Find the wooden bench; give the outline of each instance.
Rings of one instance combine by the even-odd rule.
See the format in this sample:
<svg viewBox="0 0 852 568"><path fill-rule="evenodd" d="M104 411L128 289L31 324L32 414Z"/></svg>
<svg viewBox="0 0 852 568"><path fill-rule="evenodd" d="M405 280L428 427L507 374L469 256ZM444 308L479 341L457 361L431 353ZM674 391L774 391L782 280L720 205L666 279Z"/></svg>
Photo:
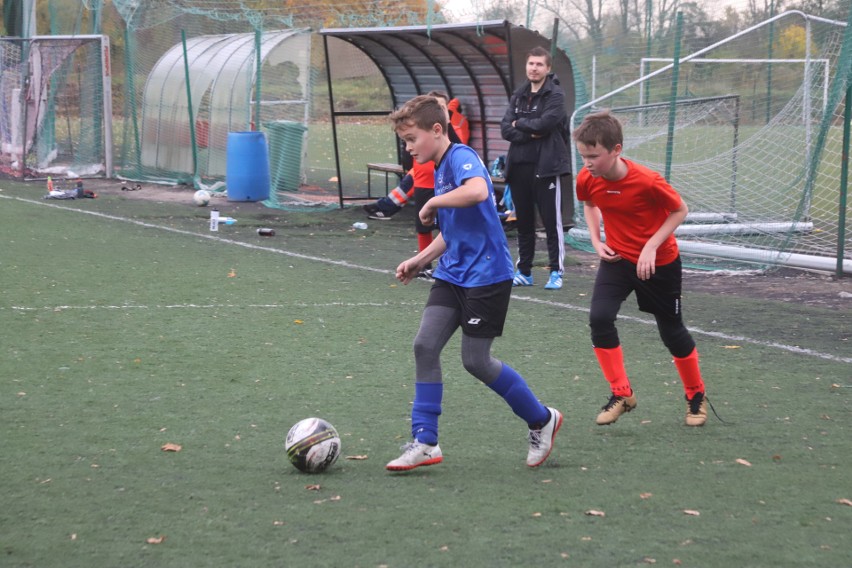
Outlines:
<svg viewBox="0 0 852 568"><path fill-rule="evenodd" d="M372 198L371 189L371 185L372 171L384 173L386 187L385 196L389 193L390 189L389 184L389 174L395 174L401 178L404 173L404 171L401 165L393 163L367 163L367 170L368 179L367 190L367 194L368 198Z"/></svg>
<svg viewBox="0 0 852 568"><path fill-rule="evenodd" d="M389 184L389 174L394 173L401 179L404 174L402 166L392 163L369 163L366 165L367 169L368 181L367 191L368 197L372 197L371 190L371 172L374 171L386 174L385 175L386 190L385 195L389 193L390 189ZM492 183L495 185L495 189L499 188L499 192L502 193L502 188L505 184L505 179L501 177L491 176Z"/></svg>

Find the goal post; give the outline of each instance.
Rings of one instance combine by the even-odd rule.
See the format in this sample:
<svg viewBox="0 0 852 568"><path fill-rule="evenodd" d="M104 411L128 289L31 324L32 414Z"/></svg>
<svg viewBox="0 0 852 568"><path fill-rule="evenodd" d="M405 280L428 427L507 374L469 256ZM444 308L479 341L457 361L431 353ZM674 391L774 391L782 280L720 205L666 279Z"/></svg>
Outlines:
<svg viewBox="0 0 852 568"><path fill-rule="evenodd" d="M110 45L108 35L57 35L26 38L0 37L0 169L0 173L14 178L31 179L47 177L111 177L113 173L113 135Z"/></svg>

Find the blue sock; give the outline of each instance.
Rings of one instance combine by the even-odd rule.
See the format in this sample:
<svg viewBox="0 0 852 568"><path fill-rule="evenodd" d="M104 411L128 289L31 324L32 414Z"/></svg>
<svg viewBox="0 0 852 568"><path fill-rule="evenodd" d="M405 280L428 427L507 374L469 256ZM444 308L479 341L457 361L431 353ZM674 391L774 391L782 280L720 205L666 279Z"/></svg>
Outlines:
<svg viewBox="0 0 852 568"><path fill-rule="evenodd" d="M419 442L435 446L438 442L438 417L442 412L441 405L443 390L443 383L435 383L415 382L415 396L412 411L412 437Z"/></svg>
<svg viewBox="0 0 852 568"><path fill-rule="evenodd" d="M496 380L487 385L507 402L515 414L527 422L530 427L546 423L550 416L550 412L533 394L523 377L504 362L502 369Z"/></svg>

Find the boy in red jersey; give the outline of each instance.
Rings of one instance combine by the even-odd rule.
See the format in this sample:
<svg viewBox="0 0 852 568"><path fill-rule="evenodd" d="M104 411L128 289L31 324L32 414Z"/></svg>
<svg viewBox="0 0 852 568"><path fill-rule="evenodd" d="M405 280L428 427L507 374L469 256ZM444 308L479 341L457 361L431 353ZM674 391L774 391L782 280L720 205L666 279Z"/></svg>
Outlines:
<svg viewBox="0 0 852 568"><path fill-rule="evenodd" d="M613 115L606 111L588 115L572 135L584 166L577 178L577 199L582 202L592 244L601 260L594 285L590 314L591 336L595 354L613 394L596 419L598 425L613 424L622 414L635 409L637 401L625 370L622 351L615 321L621 305L631 292L635 292L640 310L654 315L660 336L671 354L684 387L687 403L686 426L703 426L707 417L705 389L700 370L695 342L683 323L681 308L682 267L674 231L684 220L688 211L687 205L662 176L646 167L622 157L623 134L621 125ZM602 220L607 242L600 237Z"/></svg>

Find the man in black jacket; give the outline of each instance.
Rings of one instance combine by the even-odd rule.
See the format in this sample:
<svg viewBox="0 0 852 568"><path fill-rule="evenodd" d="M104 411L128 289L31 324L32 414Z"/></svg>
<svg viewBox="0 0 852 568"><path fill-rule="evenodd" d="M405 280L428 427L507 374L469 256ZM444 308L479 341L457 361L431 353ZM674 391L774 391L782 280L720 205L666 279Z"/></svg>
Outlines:
<svg viewBox="0 0 852 568"><path fill-rule="evenodd" d="M568 147L568 118L565 106L565 95L557 77L551 73L551 57L549 51L537 46L527 54L526 71L528 81L513 94L501 124L502 137L511 143L506 160L506 182L510 188L517 218L518 244L519 255L513 282L514 286L533 286L532 267L535 249L535 210L537 206L546 233L550 275L545 289L560 289L562 285L564 246L560 177L571 171Z"/></svg>

